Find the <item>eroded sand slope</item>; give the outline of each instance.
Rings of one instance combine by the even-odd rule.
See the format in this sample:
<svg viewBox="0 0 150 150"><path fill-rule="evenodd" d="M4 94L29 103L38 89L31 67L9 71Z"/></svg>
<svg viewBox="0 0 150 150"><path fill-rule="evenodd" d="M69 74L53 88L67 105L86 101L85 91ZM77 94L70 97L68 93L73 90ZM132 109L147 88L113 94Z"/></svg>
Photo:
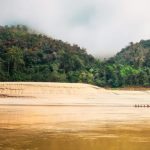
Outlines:
<svg viewBox="0 0 150 150"><path fill-rule="evenodd" d="M53 83L33 82L0 82L0 104L19 104L32 105L30 104L37 105L61 105L59 104L68 105L73 105L71 104L78 105L110 105L114 104L121 105L133 105L139 103L143 104L144 103L146 104L150 102L150 91L132 91L106 90L106 89L91 85L78 83Z"/></svg>

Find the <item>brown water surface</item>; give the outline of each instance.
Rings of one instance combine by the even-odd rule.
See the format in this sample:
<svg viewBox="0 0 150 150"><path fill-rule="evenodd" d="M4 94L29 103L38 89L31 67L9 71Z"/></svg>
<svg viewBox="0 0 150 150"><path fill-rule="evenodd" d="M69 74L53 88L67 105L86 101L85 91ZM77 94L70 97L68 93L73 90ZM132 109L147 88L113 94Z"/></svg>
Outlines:
<svg viewBox="0 0 150 150"><path fill-rule="evenodd" d="M136 108L132 106L106 105L83 105L60 105L38 106L15 106L0 105L0 149L3 150L150 150L150 108Z"/></svg>

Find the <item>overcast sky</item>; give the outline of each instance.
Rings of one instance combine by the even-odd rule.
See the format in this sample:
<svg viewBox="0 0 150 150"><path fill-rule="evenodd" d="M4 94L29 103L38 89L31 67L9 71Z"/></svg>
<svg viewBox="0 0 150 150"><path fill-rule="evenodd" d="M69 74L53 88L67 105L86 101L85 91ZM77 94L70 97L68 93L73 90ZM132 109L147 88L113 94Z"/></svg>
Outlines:
<svg viewBox="0 0 150 150"><path fill-rule="evenodd" d="M52 37L63 40L68 42L77 44L82 47L86 48L88 52L94 55L98 55L104 57L112 55L119 51L124 47L128 45L130 41L137 42L143 39L150 39L150 0L0 0L0 25L22 24L27 25L35 29Z"/></svg>

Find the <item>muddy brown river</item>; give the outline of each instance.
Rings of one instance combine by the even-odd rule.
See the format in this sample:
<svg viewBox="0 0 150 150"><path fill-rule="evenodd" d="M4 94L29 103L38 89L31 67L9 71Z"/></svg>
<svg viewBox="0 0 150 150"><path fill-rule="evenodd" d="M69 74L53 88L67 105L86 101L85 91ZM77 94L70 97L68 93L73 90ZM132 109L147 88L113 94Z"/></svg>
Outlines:
<svg viewBox="0 0 150 150"><path fill-rule="evenodd" d="M150 108L136 108L131 105L113 105L109 104L103 105L87 105L85 104L81 105L79 104L75 105L56 105L42 106L4 105L0 105L0 150L150 150Z"/></svg>

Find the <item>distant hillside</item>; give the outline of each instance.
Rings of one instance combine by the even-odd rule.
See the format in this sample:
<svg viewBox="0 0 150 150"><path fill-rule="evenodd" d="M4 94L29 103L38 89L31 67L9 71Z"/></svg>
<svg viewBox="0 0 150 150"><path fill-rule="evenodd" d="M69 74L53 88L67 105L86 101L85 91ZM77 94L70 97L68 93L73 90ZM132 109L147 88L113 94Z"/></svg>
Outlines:
<svg viewBox="0 0 150 150"><path fill-rule="evenodd" d="M93 56L87 54L86 50L76 45L71 45L60 40L56 40L52 38L48 37L44 35L38 34L25 26L19 26L15 26L7 27L9 26L0 27L0 80L13 81L19 80L40 81L70 81L74 82L78 81L77 77L81 72L81 70L85 70L89 68L96 62ZM74 72L74 78L70 79L70 78Z"/></svg>
<svg viewBox="0 0 150 150"><path fill-rule="evenodd" d="M121 52L120 52L112 59L116 62L122 64L126 64L131 65L136 67L140 67L144 66L146 67L150 67L150 40L142 40L138 43L130 43L130 45L125 48L122 49Z"/></svg>
<svg viewBox="0 0 150 150"><path fill-rule="evenodd" d="M112 58L106 61L101 61L88 54L85 49L81 48L77 45L71 45L68 43L48 37L48 36L40 34L26 27L26 26L19 25L17 26L10 26L0 27L0 81L25 81L58 82L62 82L89 83L95 85L107 87L142 86L146 87L150 87L150 40L146 41L142 41L139 43L131 44L116 55Z"/></svg>

